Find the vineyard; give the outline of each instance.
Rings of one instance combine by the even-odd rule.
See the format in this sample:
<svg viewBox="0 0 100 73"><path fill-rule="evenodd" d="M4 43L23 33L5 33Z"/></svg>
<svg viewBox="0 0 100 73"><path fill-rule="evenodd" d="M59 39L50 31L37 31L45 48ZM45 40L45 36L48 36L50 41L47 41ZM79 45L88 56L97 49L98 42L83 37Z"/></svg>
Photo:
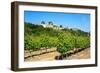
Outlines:
<svg viewBox="0 0 100 73"><path fill-rule="evenodd" d="M75 30L73 29L65 28L61 30L56 30L52 28L45 28L41 25L36 24L28 23L25 22L25 26L24 27L25 31L24 36L25 34L24 41L24 48L26 53L27 51L31 54L27 56L25 54L25 58L33 56L39 55L50 52L56 51L60 53L60 54L63 58L70 55L71 54L77 53L78 52L86 48L90 47L90 33L86 32L83 31L79 29ZM54 56L56 57L54 58L58 60L59 58L58 56ZM55 47L57 49L51 49Z"/></svg>

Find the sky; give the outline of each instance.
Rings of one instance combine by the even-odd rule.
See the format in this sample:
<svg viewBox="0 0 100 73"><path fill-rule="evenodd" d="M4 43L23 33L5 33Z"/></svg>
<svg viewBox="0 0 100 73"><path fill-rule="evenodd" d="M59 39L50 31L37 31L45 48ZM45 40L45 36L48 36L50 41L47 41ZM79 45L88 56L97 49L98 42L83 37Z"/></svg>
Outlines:
<svg viewBox="0 0 100 73"><path fill-rule="evenodd" d="M73 28L77 28L81 30L86 32L90 32L90 14L76 13L70 13L56 12L49 12L35 11L24 11L24 22L30 22L28 23L38 24L42 22L40 21L45 21L45 23L49 23L47 22L52 21L54 24L61 25L64 27Z"/></svg>

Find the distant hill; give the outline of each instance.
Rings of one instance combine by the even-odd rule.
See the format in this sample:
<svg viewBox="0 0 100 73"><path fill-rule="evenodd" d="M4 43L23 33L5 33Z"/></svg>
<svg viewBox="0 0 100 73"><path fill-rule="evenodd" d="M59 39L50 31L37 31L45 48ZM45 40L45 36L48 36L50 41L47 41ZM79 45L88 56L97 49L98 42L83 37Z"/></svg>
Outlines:
<svg viewBox="0 0 100 73"><path fill-rule="evenodd" d="M30 33L35 35L48 34L48 35L54 35L60 32L63 32L67 34L71 34L71 35L77 35L77 36L88 36L89 34L88 32L85 32L79 29L76 28L70 28L70 29L69 28L64 28L62 30L54 30L55 27L54 26L53 24L51 28L49 27L49 25L47 25L47 27L45 27L43 25L39 25L39 24L32 24L32 23L27 23L27 22L25 22L25 33ZM59 26L55 26L58 27L60 29L60 27ZM46 24L45 25L46 25ZM54 27L54 28L53 28Z"/></svg>

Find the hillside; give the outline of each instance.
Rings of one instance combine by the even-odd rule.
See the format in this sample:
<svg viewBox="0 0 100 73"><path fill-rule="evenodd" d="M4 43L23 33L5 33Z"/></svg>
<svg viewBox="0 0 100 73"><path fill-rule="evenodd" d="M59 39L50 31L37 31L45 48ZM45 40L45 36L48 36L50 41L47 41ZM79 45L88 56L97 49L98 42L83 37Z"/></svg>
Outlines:
<svg viewBox="0 0 100 73"><path fill-rule="evenodd" d="M52 28L45 28L41 25L36 24L28 23L25 22L24 29L25 31L24 36L25 34L24 42L24 46L25 50L38 51L36 50L46 49L54 47L56 47L58 52L62 54L66 54L67 52L76 48L76 49L79 48L85 48L90 47L90 33L86 32L83 31L79 29L75 30L73 28L71 29L65 28L61 30L56 30Z"/></svg>

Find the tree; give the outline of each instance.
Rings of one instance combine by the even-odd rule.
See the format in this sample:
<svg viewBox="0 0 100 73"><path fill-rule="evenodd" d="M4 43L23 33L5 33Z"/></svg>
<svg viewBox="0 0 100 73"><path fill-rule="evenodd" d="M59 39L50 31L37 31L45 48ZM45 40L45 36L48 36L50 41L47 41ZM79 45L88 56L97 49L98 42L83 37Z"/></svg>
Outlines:
<svg viewBox="0 0 100 73"><path fill-rule="evenodd" d="M62 28L62 25L59 26Z"/></svg>
<svg viewBox="0 0 100 73"><path fill-rule="evenodd" d="M45 24L45 21L42 21L41 24Z"/></svg>
<svg viewBox="0 0 100 73"><path fill-rule="evenodd" d="M53 25L53 22L51 21L49 21L48 24Z"/></svg>

